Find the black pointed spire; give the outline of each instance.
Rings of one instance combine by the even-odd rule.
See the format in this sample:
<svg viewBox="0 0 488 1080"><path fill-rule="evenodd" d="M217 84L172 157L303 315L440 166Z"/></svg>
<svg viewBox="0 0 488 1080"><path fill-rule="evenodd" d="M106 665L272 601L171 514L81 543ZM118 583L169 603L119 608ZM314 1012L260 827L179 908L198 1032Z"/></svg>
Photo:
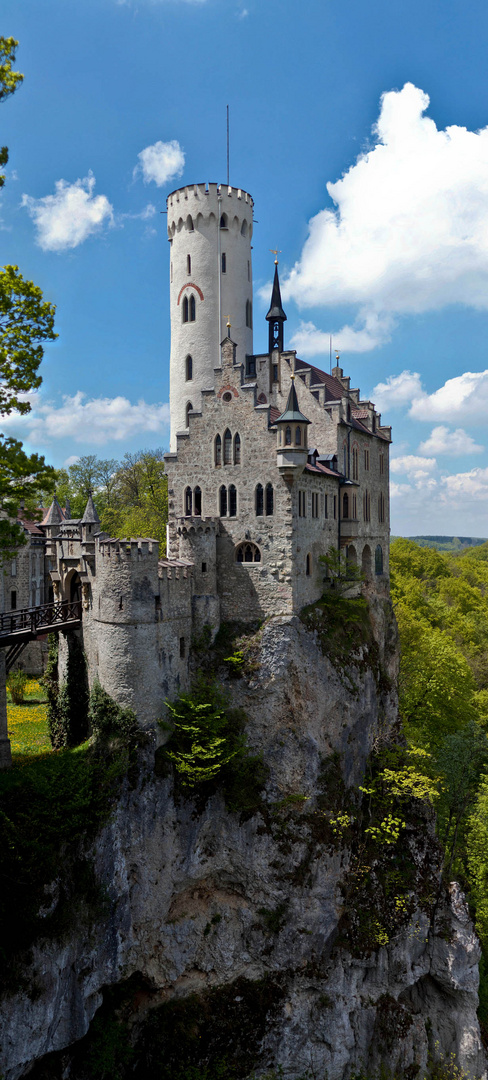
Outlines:
<svg viewBox="0 0 488 1080"><path fill-rule="evenodd" d="M284 322L287 318L282 306L278 269L278 261L275 259L275 270L271 302L270 308L265 318L269 323L269 353L271 354L275 348L280 352L284 352Z"/></svg>
<svg viewBox="0 0 488 1080"><path fill-rule="evenodd" d="M300 411L295 385L295 376L292 374L290 388L286 408L283 414L276 419L275 423L302 423L307 425L311 423Z"/></svg>

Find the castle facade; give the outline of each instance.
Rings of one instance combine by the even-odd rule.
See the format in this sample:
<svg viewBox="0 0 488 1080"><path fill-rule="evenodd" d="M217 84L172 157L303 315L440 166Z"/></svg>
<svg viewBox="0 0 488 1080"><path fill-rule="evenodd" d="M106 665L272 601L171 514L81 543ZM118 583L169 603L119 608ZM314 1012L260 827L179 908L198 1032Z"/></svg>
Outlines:
<svg viewBox="0 0 488 1080"><path fill-rule="evenodd" d="M215 635L222 621L248 622L275 616L291 616L323 595L325 570L319 558L333 548L342 550L347 563L361 566L368 587L383 592L388 589L390 428L383 425L373 403L362 398L338 365L328 374L284 347L286 315L282 305L277 263L268 314L268 352L254 354L252 272L253 199L241 189L210 184L183 187L167 199L170 263L171 349L170 374L171 446L165 458L168 477L169 505L167 557L161 559L157 542L148 538L114 539L103 533L91 496L82 520L72 520L55 499L39 529L44 538L45 596L82 602L82 634L91 683L97 678L120 704L132 706L142 724L150 725L161 715L165 699L188 687L191 640L207 625ZM60 633L61 675L68 658L70 635ZM7 603L12 583L4 582Z"/></svg>

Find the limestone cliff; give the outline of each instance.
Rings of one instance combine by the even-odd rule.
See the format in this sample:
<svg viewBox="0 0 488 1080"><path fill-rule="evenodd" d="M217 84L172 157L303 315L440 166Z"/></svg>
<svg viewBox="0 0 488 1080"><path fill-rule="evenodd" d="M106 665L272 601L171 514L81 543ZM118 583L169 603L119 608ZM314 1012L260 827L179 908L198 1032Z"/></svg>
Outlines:
<svg viewBox="0 0 488 1080"><path fill-rule="evenodd" d="M397 730L396 667L398 654L394 620L387 600L376 600L369 607L374 633L348 660L327 657L320 625L294 617L270 620L255 638L253 659L239 678L228 679L233 699L248 714L247 737L252 748L262 753L269 772L262 805L252 813L230 813L218 787L205 799L175 791L173 778L154 768L155 742L144 751L136 783L126 782L114 815L95 845L96 868L110 900L91 932L75 927L63 942L37 942L26 978L37 990L6 997L2 1007L0 1068L6 1079L105 1076L93 1066L97 1030L112 1031L119 1076L160 1077L179 1075L174 1062L210 1063L209 1078L220 1060L235 1066L237 1077L279 1066L290 1080L310 1070L314 1077L342 1080L358 1070L397 1069L412 1079L436 1051L455 1056L472 1077L485 1075L485 1064L476 1016L479 949L458 887L440 887L440 858L429 811L413 806L394 860L389 849L374 862L355 831L357 792L370 754Z"/></svg>

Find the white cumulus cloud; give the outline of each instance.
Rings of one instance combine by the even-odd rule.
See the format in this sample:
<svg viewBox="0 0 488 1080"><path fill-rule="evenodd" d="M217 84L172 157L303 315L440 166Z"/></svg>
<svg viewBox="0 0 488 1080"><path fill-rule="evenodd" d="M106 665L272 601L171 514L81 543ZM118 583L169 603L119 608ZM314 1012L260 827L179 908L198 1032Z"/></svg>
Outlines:
<svg viewBox="0 0 488 1080"><path fill-rule="evenodd" d="M449 422L464 421L486 424L486 419L488 408L488 369L477 373L467 372L448 380L437 390L431 394L422 393L413 398L409 415L416 420L444 420Z"/></svg>
<svg viewBox="0 0 488 1080"><path fill-rule="evenodd" d="M449 499L453 496L460 497L463 501L467 501L476 513L476 508L472 498L488 500L488 468L475 468L467 472L452 475L441 478ZM486 514L486 506L482 509Z"/></svg>
<svg viewBox="0 0 488 1080"><path fill-rule="evenodd" d="M479 453L483 451L484 447L476 443L472 436L461 428L452 431L446 426L440 425L432 429L430 437L419 445L419 453L424 454L449 455L468 454Z"/></svg>
<svg viewBox="0 0 488 1080"><path fill-rule="evenodd" d="M95 178L90 170L87 176L70 184L62 179L55 183L55 195L50 195L37 199L26 194L22 195L22 206L26 207L37 228L37 242L44 251L61 251L74 248L99 231L105 223L113 223L113 207L105 195L94 196Z"/></svg>
<svg viewBox="0 0 488 1080"><path fill-rule="evenodd" d="M386 382L378 383L372 391L372 399L380 410L410 405L412 401L423 394L420 374L404 370L400 375L387 377Z"/></svg>
<svg viewBox="0 0 488 1080"><path fill-rule="evenodd" d="M414 455L404 455L392 459L390 463L390 471L395 474L407 475L413 480L417 482L423 482L436 467L436 459Z"/></svg>
<svg viewBox="0 0 488 1080"><path fill-rule="evenodd" d="M9 434L18 434L39 446L60 439L70 438L75 443L91 443L99 446L113 440L128 440L137 434L148 433L161 433L169 424L169 405L164 403L148 404L143 399L133 404L124 396L92 398L78 390L73 396L63 396L61 405L48 401L43 401L41 395L31 395L32 412L21 417L13 415L2 420L2 425Z"/></svg>
<svg viewBox="0 0 488 1080"><path fill-rule="evenodd" d="M365 312L359 315L354 326L346 325L332 335L334 348L341 351L354 352L366 352L389 340L393 323L389 315L380 316L374 312ZM329 333L317 329L314 323L302 321L291 339L291 347L297 350L303 358L309 358L329 350Z"/></svg>
<svg viewBox="0 0 488 1080"><path fill-rule="evenodd" d="M488 126L475 133L457 125L439 131L434 121L424 115L429 103L428 95L409 82L402 89L383 93L378 120L373 130L374 143L339 180L326 186L336 209L323 209L309 221L309 234L299 259L283 285L283 299L294 298L300 307L348 304L359 306L354 328L361 350L367 340L368 324L374 314L378 320L378 333L370 332L371 347L384 341L399 315L435 310L454 302L480 309L488 309ZM324 351L320 338L311 338L319 350ZM343 331L334 332L334 341L341 339Z"/></svg>
<svg viewBox="0 0 488 1080"><path fill-rule="evenodd" d="M158 141L142 150L138 155L138 162L133 171L134 178L141 172L145 184L154 181L158 187L162 186L172 179L181 176L185 162L185 155L177 139L166 142Z"/></svg>

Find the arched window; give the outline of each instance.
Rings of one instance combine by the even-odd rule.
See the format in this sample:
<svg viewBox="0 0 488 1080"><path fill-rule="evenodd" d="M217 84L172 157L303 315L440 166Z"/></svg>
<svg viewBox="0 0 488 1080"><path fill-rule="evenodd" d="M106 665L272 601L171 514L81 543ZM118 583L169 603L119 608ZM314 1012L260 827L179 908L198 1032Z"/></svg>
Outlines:
<svg viewBox="0 0 488 1080"><path fill-rule="evenodd" d="M198 485L194 490L194 515L200 517L202 513L202 495L201 490Z"/></svg>
<svg viewBox="0 0 488 1080"><path fill-rule="evenodd" d="M229 516L234 518L237 514L237 493L236 488L232 483L229 488Z"/></svg>
<svg viewBox="0 0 488 1080"><path fill-rule="evenodd" d="M246 327L252 328L252 303L249 299L246 302Z"/></svg>
<svg viewBox="0 0 488 1080"><path fill-rule="evenodd" d="M222 274L226 274L226 253L222 253L221 256L221 268Z"/></svg>
<svg viewBox="0 0 488 1080"><path fill-rule="evenodd" d="M190 487L185 488L185 516L192 516L192 491Z"/></svg>
<svg viewBox="0 0 488 1080"><path fill-rule="evenodd" d="M273 507L274 500L273 491L273 487L271 483L266 484L266 516L269 516L273 515L274 505Z"/></svg>
<svg viewBox="0 0 488 1080"><path fill-rule="evenodd" d="M223 517L227 516L227 490L225 486L221 486L219 494L219 504L220 516Z"/></svg>
<svg viewBox="0 0 488 1080"><path fill-rule="evenodd" d="M292 439L291 431L291 427L287 426L285 433L285 445L291 445Z"/></svg>
<svg viewBox="0 0 488 1080"><path fill-rule="evenodd" d="M195 321L196 315L196 306L195 297L193 293L190 297L189 308L189 321Z"/></svg>
<svg viewBox="0 0 488 1080"><path fill-rule="evenodd" d="M383 553L381 545L377 545L375 551L375 572L377 576L383 574Z"/></svg>
<svg viewBox="0 0 488 1080"><path fill-rule="evenodd" d="M306 576L310 576L311 572L311 558L310 554L307 554L306 559Z"/></svg>
<svg viewBox="0 0 488 1080"><path fill-rule="evenodd" d="M191 402L188 402L187 406L186 407L186 427L189 427L189 415L192 410L193 412L193 406Z"/></svg>
<svg viewBox="0 0 488 1080"><path fill-rule="evenodd" d="M190 275L191 273L191 256L189 253L187 256L187 274Z"/></svg>
<svg viewBox="0 0 488 1080"><path fill-rule="evenodd" d="M191 381L193 377L193 363L191 355L187 355L186 360L186 381Z"/></svg>
<svg viewBox="0 0 488 1080"><path fill-rule="evenodd" d="M188 214L186 223L189 230L190 231L194 231L194 227L193 220L191 215L189 215Z"/></svg>
<svg viewBox="0 0 488 1080"><path fill-rule="evenodd" d="M235 552L236 562L241 563L259 563L261 560L261 554L259 548L254 543L248 542L249 543L243 542L236 547Z"/></svg>
<svg viewBox="0 0 488 1080"><path fill-rule="evenodd" d="M214 460L215 466L220 466L222 458L221 451L222 446L221 443L221 437L218 433L215 438L214 447Z"/></svg>
<svg viewBox="0 0 488 1080"><path fill-rule="evenodd" d="M344 519L348 519L349 515L349 498L347 493L344 493L343 498L343 517Z"/></svg>
<svg viewBox="0 0 488 1080"><path fill-rule="evenodd" d="M244 220L241 227L241 235L246 236L247 236L248 228L246 220Z"/></svg>
<svg viewBox="0 0 488 1080"><path fill-rule="evenodd" d="M232 462L232 438L230 430L226 429L224 436L224 465L230 465Z"/></svg>
<svg viewBox="0 0 488 1080"><path fill-rule="evenodd" d="M359 479L359 452L357 447L353 447L352 454L353 476L354 481Z"/></svg>
<svg viewBox="0 0 488 1080"><path fill-rule="evenodd" d="M17 606L17 591L15 590L11 590L10 603L10 609L12 610L16 610Z"/></svg>
<svg viewBox="0 0 488 1080"><path fill-rule="evenodd" d="M189 320L189 305L188 298L186 295L183 300L182 311L182 321L186 324Z"/></svg>
<svg viewBox="0 0 488 1080"><path fill-rule="evenodd" d="M234 464L238 466L241 462L241 443L240 436L237 432L234 437Z"/></svg>
<svg viewBox="0 0 488 1080"><path fill-rule="evenodd" d="M378 500L378 519L380 523L384 523L385 519L385 498L383 493L380 493Z"/></svg>
<svg viewBox="0 0 488 1080"><path fill-rule="evenodd" d="M220 221L220 228L223 229L227 229L228 227L228 223L227 216L224 212L221 216Z"/></svg>
<svg viewBox="0 0 488 1080"><path fill-rule="evenodd" d="M256 486L255 493L255 510L256 516L262 516L264 512L264 502L263 487L260 483Z"/></svg>
<svg viewBox="0 0 488 1080"><path fill-rule="evenodd" d="M301 443L301 429L298 425L296 428L295 437L295 445L300 447Z"/></svg>

